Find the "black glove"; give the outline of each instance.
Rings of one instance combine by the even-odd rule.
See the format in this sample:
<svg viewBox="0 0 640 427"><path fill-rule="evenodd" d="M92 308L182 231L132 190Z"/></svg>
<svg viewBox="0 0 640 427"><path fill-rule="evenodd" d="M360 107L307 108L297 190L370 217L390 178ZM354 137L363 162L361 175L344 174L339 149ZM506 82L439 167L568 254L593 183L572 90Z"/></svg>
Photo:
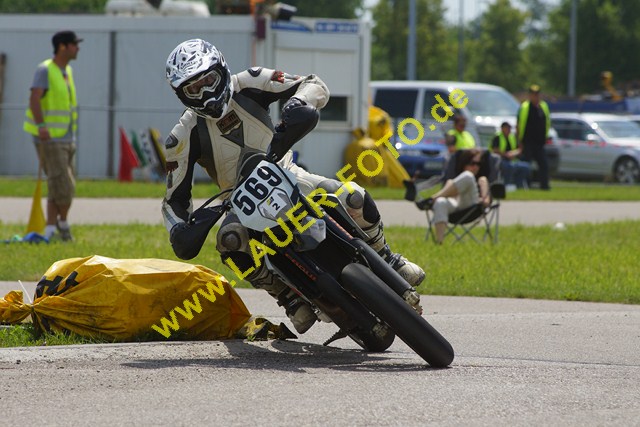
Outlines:
<svg viewBox="0 0 640 427"><path fill-rule="evenodd" d="M222 206L209 208L198 209L191 214L187 222L182 222L174 225L170 231L170 241L175 254L179 259L188 260L197 256L205 242L209 231L221 217L225 212Z"/></svg>
<svg viewBox="0 0 640 427"><path fill-rule="evenodd" d="M187 232L190 227L190 225L186 222L181 222L176 224L171 228L170 233L170 241L172 244L179 239L180 239L180 235L185 233L186 232Z"/></svg>
<svg viewBox="0 0 640 427"><path fill-rule="evenodd" d="M194 248L193 245L191 235L191 225L186 222L182 222L173 226L170 232L170 241L174 252L177 257L184 260L193 259L199 252L200 248Z"/></svg>
<svg viewBox="0 0 640 427"><path fill-rule="evenodd" d="M289 114L291 110L297 107L302 106L307 104L305 102L295 97L292 97L285 103L282 109L281 114L281 121L277 124L275 128L276 132L284 132L289 118Z"/></svg>
<svg viewBox="0 0 640 427"><path fill-rule="evenodd" d="M267 153L269 158L274 161L280 160L293 145L301 139L315 127L319 119L319 113L317 109L311 105L294 97L288 100L283 107L282 112L282 122L276 126L276 130Z"/></svg>
<svg viewBox="0 0 640 427"><path fill-rule="evenodd" d="M212 226L220 219L226 210L223 205L219 205L213 207L199 208L194 211L190 214L188 219L188 223L193 226Z"/></svg>

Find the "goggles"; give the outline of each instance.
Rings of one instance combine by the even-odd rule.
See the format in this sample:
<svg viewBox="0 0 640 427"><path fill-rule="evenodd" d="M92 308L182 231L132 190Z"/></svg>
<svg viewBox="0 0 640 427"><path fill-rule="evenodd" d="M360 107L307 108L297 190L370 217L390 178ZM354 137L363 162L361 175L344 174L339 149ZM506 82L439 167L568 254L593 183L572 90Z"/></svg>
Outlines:
<svg viewBox="0 0 640 427"><path fill-rule="evenodd" d="M203 75L195 81L186 85L183 89L185 96L192 99L200 99L205 91L212 91L212 93L221 81L221 77L215 70L211 70Z"/></svg>

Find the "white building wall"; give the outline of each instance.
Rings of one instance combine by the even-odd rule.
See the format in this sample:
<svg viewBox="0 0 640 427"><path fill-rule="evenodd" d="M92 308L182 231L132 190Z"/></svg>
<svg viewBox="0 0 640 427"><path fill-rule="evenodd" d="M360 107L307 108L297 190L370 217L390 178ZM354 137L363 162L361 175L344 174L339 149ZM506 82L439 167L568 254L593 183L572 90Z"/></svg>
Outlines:
<svg viewBox="0 0 640 427"><path fill-rule="evenodd" d="M78 91L79 119L77 167L78 176L102 178L117 175L119 155L118 127L122 125L127 131L155 127L166 136L184 109L164 79L164 66L168 54L179 42L197 37L210 41L221 49L234 73L256 64L300 74L315 73L321 76L334 94L349 97L349 112L347 120L338 122L322 122L299 146L304 163L314 172L332 176L342 165L342 151L351 140L350 132L356 127L366 124L365 90L368 84L368 68L364 72L359 68L368 61L368 43L363 50L363 41L369 34L368 24L358 24L359 32L354 34L299 34L293 31L276 30L267 32L266 39L259 41L254 40L254 23L252 17L227 15L207 18L177 17L132 17L41 15L0 15L0 51L7 55L3 101L0 105L0 175L34 175L37 171L37 160L30 136L21 130L34 70L38 63L52 56L51 35L62 29L73 29L83 40L77 60L71 62Z"/></svg>

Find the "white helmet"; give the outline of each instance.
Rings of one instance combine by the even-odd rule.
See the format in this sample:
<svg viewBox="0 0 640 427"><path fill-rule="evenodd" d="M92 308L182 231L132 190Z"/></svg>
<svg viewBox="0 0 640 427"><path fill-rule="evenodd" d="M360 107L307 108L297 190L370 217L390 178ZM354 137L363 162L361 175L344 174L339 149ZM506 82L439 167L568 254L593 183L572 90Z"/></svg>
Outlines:
<svg viewBox="0 0 640 427"><path fill-rule="evenodd" d="M199 115L206 118L220 118L226 113L231 95L233 91L230 71L222 54L215 46L201 39L192 39L181 43L172 51L167 60L166 67L166 78L182 103L193 110Z"/></svg>

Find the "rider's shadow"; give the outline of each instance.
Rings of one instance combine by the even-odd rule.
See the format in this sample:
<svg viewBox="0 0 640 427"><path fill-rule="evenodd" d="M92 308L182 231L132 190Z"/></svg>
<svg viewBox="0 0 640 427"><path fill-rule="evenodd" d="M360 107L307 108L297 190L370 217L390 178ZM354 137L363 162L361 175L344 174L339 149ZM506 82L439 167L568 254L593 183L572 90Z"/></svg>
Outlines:
<svg viewBox="0 0 640 427"><path fill-rule="evenodd" d="M417 363L413 360L397 359L387 356L383 353L373 353L355 349L344 349L288 340L252 341L234 339L215 342L225 347L227 354L223 355L213 354L209 357L199 358L159 359L141 359L121 364L123 366L141 369L157 369L196 366L200 367L223 368L254 370L269 370L304 373L307 369L320 368L356 372L391 372L422 371L430 368L425 362Z"/></svg>

